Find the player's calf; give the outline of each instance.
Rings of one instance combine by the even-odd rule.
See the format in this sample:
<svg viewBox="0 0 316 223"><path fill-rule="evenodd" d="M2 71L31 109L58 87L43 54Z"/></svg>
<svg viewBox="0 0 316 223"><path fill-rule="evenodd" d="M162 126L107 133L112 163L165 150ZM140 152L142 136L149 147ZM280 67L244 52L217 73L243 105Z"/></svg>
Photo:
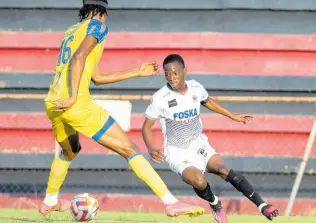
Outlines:
<svg viewBox="0 0 316 223"><path fill-rule="evenodd" d="M234 171L235 170L230 170L230 171L227 177L227 181L231 183L235 188L241 192L251 201L257 206L260 212L270 220L271 220L278 215L278 210L274 207L271 205L265 203L261 197L253 188L249 181L243 176L239 173Z"/></svg>
<svg viewBox="0 0 316 223"><path fill-rule="evenodd" d="M211 157L208 163L207 170L209 173L213 173L218 175L223 179L232 184L236 189L242 193L250 200L258 206L264 203L260 196L255 191L250 183L244 176L237 172L227 167L226 166L222 158L218 155L213 155L215 156Z"/></svg>
<svg viewBox="0 0 316 223"><path fill-rule="evenodd" d="M211 190L210 186L207 182L207 186L204 189L200 190L201 189L194 188L194 190L199 197L209 202L210 207L212 208L214 219L219 223L224 223L228 222L226 212L223 208L221 202L218 197L215 196Z"/></svg>
<svg viewBox="0 0 316 223"><path fill-rule="evenodd" d="M69 161L71 161L76 158L79 153L80 152L75 153L71 151L63 150L61 154L60 155L61 157ZM81 150L81 146L80 145L80 149L79 151Z"/></svg>
<svg viewBox="0 0 316 223"><path fill-rule="evenodd" d="M201 198L211 203L215 201L215 196L212 192L210 186L206 180L203 174L197 168L193 167L188 167L184 169L182 173L182 178L184 182L192 186L197 195Z"/></svg>
<svg viewBox="0 0 316 223"><path fill-rule="evenodd" d="M216 198L212 191L211 190L210 186L206 180L204 176L201 172L201 171L194 167L188 167L184 169L182 173L182 178L184 182L192 186L193 186L194 190L199 197L207 201L211 204L213 204L215 205Z"/></svg>
<svg viewBox="0 0 316 223"><path fill-rule="evenodd" d="M226 181L230 182L233 186L251 201L258 207L263 204L264 204L264 202L260 195L256 192L250 183L244 176L239 173L234 171L235 170L230 170L230 171L226 179Z"/></svg>
<svg viewBox="0 0 316 223"><path fill-rule="evenodd" d="M80 152L81 148L79 141L78 133L68 136L68 138L63 141L59 143L63 150L62 151L59 156L55 157L51 166L50 171L49 177L47 185L46 195L42 207L44 208L41 213L44 215L45 213L50 212L56 210L64 210L65 205L61 205L68 203L65 201L58 201L58 194L61 187L66 177L71 162L77 155Z"/></svg>
<svg viewBox="0 0 316 223"><path fill-rule="evenodd" d="M68 161L70 161L74 159L78 155L82 148L79 141L79 136L77 132L76 134L72 135L71 135L65 140L63 142L59 142L59 143L63 150L61 154L61 158L63 158Z"/></svg>
<svg viewBox="0 0 316 223"><path fill-rule="evenodd" d="M182 177L184 181L185 182L193 186L193 188L197 195L201 198L209 202L209 204L212 209L215 220L220 223L224 223L228 222L226 213L221 204L221 202L218 197L215 196L212 191L210 187L203 174L199 170L194 167L187 167L182 173Z"/></svg>
<svg viewBox="0 0 316 223"><path fill-rule="evenodd" d="M227 167L226 166L222 158L218 155L213 155L208 162L207 169L208 173L213 173L218 175L222 178L228 182L229 182L239 191L257 206L262 213L262 209L267 205L263 200L260 195L256 192L250 183L244 176L237 172Z"/></svg>

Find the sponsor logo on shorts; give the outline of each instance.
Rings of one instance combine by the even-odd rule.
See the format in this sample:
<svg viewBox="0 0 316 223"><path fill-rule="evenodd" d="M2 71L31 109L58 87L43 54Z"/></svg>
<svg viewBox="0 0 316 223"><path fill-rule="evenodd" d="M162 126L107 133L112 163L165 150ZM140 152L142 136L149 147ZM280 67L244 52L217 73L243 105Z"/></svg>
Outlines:
<svg viewBox="0 0 316 223"><path fill-rule="evenodd" d="M206 147L204 146L200 148L197 153L200 154L205 157L207 156L207 153L204 148Z"/></svg>

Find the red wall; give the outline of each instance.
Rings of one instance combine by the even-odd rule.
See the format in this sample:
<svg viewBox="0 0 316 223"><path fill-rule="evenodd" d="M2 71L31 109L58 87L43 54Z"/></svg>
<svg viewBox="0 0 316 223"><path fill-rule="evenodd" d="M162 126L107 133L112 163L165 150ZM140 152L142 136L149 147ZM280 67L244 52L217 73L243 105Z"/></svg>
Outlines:
<svg viewBox="0 0 316 223"><path fill-rule="evenodd" d="M131 69L136 67L145 61L156 61L161 63L165 56L170 53L180 53L184 58L190 73L199 74L232 74L255 75L297 75L316 76L316 66L315 62L316 54L316 35L299 35L251 34L229 34L207 33L110 33L105 42L105 51L100 65L102 71L107 71ZM47 33L12 33L0 32L0 68L5 71L52 72L55 65L60 43L63 34L51 32Z"/></svg>
<svg viewBox="0 0 316 223"><path fill-rule="evenodd" d="M286 156L301 157L305 147L313 121L313 117L295 116L274 116L270 115L266 116L258 115L252 123L247 125L236 123L224 117L216 115L204 114L202 118L204 126L204 132L209 138L211 145L223 155L245 155L254 156L258 155L271 156ZM49 121L43 113L0 113L0 151L13 152L38 152L47 153L54 152L54 140ZM147 152L141 134L141 128L143 121L143 115L132 114L131 130L127 134L140 147L143 152ZM81 136L81 142L83 146L83 153L109 153L109 151L87 137ZM154 135L155 141L162 149L163 139L158 122L157 121L154 130ZM316 144L310 156L316 157Z"/></svg>

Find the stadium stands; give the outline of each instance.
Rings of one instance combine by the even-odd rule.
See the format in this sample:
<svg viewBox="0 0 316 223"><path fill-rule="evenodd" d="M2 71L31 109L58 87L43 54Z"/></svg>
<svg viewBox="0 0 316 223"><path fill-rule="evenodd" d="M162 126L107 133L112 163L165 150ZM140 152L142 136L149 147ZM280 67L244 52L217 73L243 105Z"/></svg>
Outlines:
<svg viewBox="0 0 316 223"><path fill-rule="evenodd" d="M111 31L105 45L105 50L101 63L101 70L108 71L134 68L144 61L155 60L160 63L168 53L178 53L183 55L189 70L188 78L197 80L205 85L210 95L245 96L288 96L292 97L315 96L316 90L316 66L314 60L316 52L316 36L312 34L316 28L314 23L308 22L314 20L316 5L313 1L302 2L285 0L248 1L238 0L213 1L203 0L196 1L178 0L169 1L117 0L110 3L111 7L109 23ZM44 114L43 99L9 99L9 95L18 94L45 94L52 78L52 71L55 65L63 29L75 22L79 5L77 0L68 1L58 0L53 1L44 0L19 1L3 0L0 4L0 98L0 172L6 174L6 180L0 177L0 192L14 194L34 194L34 187L24 179L33 179L37 186L36 192L43 193L48 169L55 147L50 125ZM220 152L231 166L246 174L263 195L267 197L278 197L280 206L284 207L292 186L298 164L303 153L315 113L314 103L306 102L238 102L224 101L223 105L236 112L246 112L253 113L258 117L251 126L240 125L202 110L205 129L212 145ZM131 175L125 161L84 137L82 136L83 152L70 168L72 173L63 190L66 194L79 192L84 188L90 188L99 193L109 192L120 193L146 194L150 193L146 187ZM150 95L164 84L163 75L154 77L130 80L115 84L96 87L91 85L92 92L96 95L105 94ZM312 183L315 179L316 159L316 149L314 145L298 197L302 199L302 204L312 207L314 203L303 200L316 194L316 190ZM128 135L146 152L141 136L142 114L150 101L136 99L133 103L132 128ZM159 172L171 188L181 195L191 195L191 190L167 171L165 165L155 165ZM231 186L219 181L218 177L209 177L216 191L227 197L238 196ZM94 171L90 181L93 185L82 181L81 177L90 171ZM162 138L157 124L155 131L157 143L162 146ZM247 206L242 208L241 213L257 213L252 207ZM306 213L299 206L294 210L296 214ZM0 206L11 205L0 201ZM157 203L155 207L147 207L158 211ZM12 176L8 173L17 168ZM37 173L36 178L31 170ZM121 169L116 173L113 169Z"/></svg>
<svg viewBox="0 0 316 223"><path fill-rule="evenodd" d="M110 31L157 32L157 31L170 32L203 32L207 31L216 32L257 33L291 33L295 34L310 33L314 33L316 25L310 21L314 21L315 1L279 0L254 0L250 1L242 0L220 0L212 1L204 0L194 1L186 0L160 1L154 0L150 1L142 0L117 0L109 2L112 8L109 21ZM28 1L18 0L2 0L0 3L0 28L11 30L35 30L40 31L45 30L50 31L63 30L74 22L78 13L77 10L81 1L74 0L68 1L59 0L54 2L47 0L32 0Z"/></svg>

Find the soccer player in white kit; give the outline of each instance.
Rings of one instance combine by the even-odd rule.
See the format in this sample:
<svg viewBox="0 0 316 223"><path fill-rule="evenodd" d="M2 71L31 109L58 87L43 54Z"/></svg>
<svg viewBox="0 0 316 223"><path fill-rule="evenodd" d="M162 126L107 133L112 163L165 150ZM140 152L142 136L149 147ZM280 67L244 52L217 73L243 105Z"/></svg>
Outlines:
<svg viewBox="0 0 316 223"><path fill-rule="evenodd" d="M225 210L224 210L218 197L213 194L209 185L204 176L205 172L219 175L223 179L230 183L258 207L261 213L270 220L278 215L278 210L271 205L265 203L246 178L239 173L227 167L219 154L209 145L207 136L202 133L202 123L200 117L200 106L201 104L210 110L225 116L237 122L248 123L252 120L252 116L247 114L235 114L227 110L213 100L203 86L199 83L193 80L185 81L185 75L187 72L184 61L180 55L172 54L165 58L163 65L167 84L155 93L152 100L145 113L146 117L142 130L144 140L151 156L152 161L159 163L164 160L169 163L170 168L183 179L184 182L192 186L197 195L210 203L215 220L220 223L224 223L228 222ZM152 135L152 127L157 119L160 121L161 126L164 137L164 149L163 153L154 145Z"/></svg>

